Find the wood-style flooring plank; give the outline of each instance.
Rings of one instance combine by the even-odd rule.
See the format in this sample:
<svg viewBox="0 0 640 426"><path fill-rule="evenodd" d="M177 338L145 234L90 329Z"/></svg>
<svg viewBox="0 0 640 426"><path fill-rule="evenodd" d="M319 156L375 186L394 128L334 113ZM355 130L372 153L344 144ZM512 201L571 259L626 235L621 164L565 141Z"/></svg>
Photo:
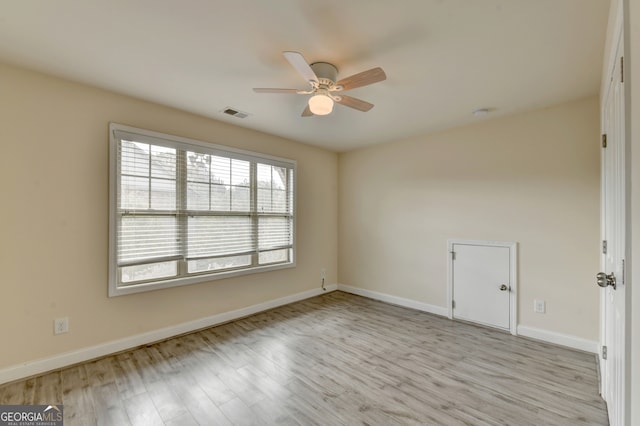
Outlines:
<svg viewBox="0 0 640 426"><path fill-rule="evenodd" d="M191 416L187 409L180 398L169 384L163 381L156 381L147 385L148 393L156 408L161 419L166 423L168 423L180 418L186 418Z"/></svg>
<svg viewBox="0 0 640 426"><path fill-rule="evenodd" d="M66 425L95 425L97 421L93 402L93 398L91 389L84 365L78 365L60 371L62 384L61 388L62 394L62 401L64 405L64 420Z"/></svg>
<svg viewBox="0 0 640 426"><path fill-rule="evenodd" d="M523 426L608 425L606 407L598 393L596 357L590 354L424 313L340 292L333 292L228 323L0 387L0 404L64 404L65 425L115 425L349 425L510 425Z"/></svg>
<svg viewBox="0 0 640 426"><path fill-rule="evenodd" d="M141 375L142 370L134 365L131 358L131 352L127 352L110 357L112 370L114 374L115 381L118 391L121 395L121 398L126 399L146 392L146 388Z"/></svg>
<svg viewBox="0 0 640 426"><path fill-rule="evenodd" d="M93 407L95 411L96 421L96 425L115 425L130 426L131 423L124 407L123 401L120 397L115 382L100 384L92 386L93 403Z"/></svg>
<svg viewBox="0 0 640 426"><path fill-rule="evenodd" d="M165 425L153 401L147 393L142 393L136 394L124 400L124 406L130 421L133 426L144 426Z"/></svg>

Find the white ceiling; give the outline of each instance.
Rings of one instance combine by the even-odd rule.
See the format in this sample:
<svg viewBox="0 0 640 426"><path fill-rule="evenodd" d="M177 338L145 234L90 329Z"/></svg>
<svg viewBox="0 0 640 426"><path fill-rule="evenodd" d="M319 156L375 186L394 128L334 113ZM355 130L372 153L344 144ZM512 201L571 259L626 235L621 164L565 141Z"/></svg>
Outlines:
<svg viewBox="0 0 640 426"><path fill-rule="evenodd" d="M480 120L471 114L474 109L489 108L493 111L486 118L529 110L597 94L599 89L609 0L214 0L19 0L0 3L0 60L189 111L223 121L335 150L342 151L440 130ZM281 54L286 50L300 51L309 62L324 61L337 65L339 79L380 65L385 71L388 80L346 93L376 105L366 114L337 104L331 116L300 117L306 102L306 96L281 94L255 94L252 87L308 88L305 82ZM251 114L243 120L221 113L226 106Z"/></svg>

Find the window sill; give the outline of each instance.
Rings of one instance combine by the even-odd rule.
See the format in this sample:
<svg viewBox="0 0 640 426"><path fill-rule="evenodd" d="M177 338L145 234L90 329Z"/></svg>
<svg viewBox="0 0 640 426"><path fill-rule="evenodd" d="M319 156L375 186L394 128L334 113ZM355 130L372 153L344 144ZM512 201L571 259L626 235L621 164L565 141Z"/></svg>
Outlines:
<svg viewBox="0 0 640 426"><path fill-rule="evenodd" d="M260 273L284 269L294 268L296 265L295 261L288 263L264 266L248 269L236 270L211 274L206 274L189 277L185 277L155 282L149 282L138 284L122 285L118 286L114 280L110 278L109 289L109 297L113 297L144 292L195 284L203 282L208 282L245 275Z"/></svg>

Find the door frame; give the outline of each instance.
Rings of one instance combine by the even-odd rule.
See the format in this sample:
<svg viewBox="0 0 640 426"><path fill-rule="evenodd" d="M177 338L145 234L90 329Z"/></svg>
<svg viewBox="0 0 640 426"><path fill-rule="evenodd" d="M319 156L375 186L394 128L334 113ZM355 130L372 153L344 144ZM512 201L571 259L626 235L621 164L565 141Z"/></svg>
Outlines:
<svg viewBox="0 0 640 426"><path fill-rule="evenodd" d="M624 250L621 254L623 264L621 273L618 279L618 284L624 292L625 298L622 317L623 330L621 334L621 347L619 347L619 368L615 369L609 364L613 359L603 360L603 349L610 341L608 320L610 319L608 311L610 307L608 300L610 288L600 289L600 333L598 358L600 378L600 394L607 403L609 420L621 425L628 421L630 412L629 399L629 375L630 365L628 341L629 336L628 321L629 294L626 289L627 271L624 265L629 257L631 246L629 230L629 221L631 217L629 198L630 143L629 138L629 85L625 84L622 91L624 110L620 118L623 135L620 141L620 147L624 160L623 166L625 171L620 190L623 198L622 208L625 218L622 225L624 230L621 237L624 242ZM622 2L618 2L613 19L613 30L608 41L610 49L603 78L600 112L601 124L601 133L605 134L614 124L608 122L607 108L612 86L619 77L615 72L615 68L621 56L627 56L627 41L625 37L624 18L625 9ZM606 162L604 151L601 155L600 233L602 242L608 238L605 231L607 225L606 212L605 170ZM606 270L607 256L600 250L600 271ZM609 369L612 377L610 382L606 374ZM608 359L617 354L609 352ZM613 383L618 384L618 388L613 388ZM613 409L615 419L611 418ZM626 64L624 72L628 71Z"/></svg>
<svg viewBox="0 0 640 426"><path fill-rule="evenodd" d="M517 291L518 287L517 282L517 242L490 241L458 239L447 239L447 310L449 319L454 319L453 314L453 259L454 245L467 245L497 247L504 247L509 249L509 257L510 295L510 311L509 330L512 335L517 335Z"/></svg>

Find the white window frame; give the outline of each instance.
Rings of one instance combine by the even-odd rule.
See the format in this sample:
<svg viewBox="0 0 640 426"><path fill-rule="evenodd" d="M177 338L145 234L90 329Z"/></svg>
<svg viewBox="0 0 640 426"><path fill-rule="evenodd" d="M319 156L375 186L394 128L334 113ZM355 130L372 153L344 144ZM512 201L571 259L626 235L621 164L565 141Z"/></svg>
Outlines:
<svg viewBox="0 0 640 426"><path fill-rule="evenodd" d="M110 143L109 162L109 297L117 296L192 284L244 275L296 267L296 195L297 161L195 140L110 122L109 127ZM135 137L135 141L171 147L181 150L195 150L202 153L288 168L293 172L292 186L292 222L291 227L292 241L290 258L287 262L264 265L253 264L243 268L191 274L187 273L184 267L179 268L179 277L127 284L121 283L118 261L118 229L120 213L118 206L118 188L120 181L118 166L119 144L123 135ZM254 192L257 191L257 182L252 178L251 187L251 215L258 216ZM181 259L182 263L187 259Z"/></svg>

